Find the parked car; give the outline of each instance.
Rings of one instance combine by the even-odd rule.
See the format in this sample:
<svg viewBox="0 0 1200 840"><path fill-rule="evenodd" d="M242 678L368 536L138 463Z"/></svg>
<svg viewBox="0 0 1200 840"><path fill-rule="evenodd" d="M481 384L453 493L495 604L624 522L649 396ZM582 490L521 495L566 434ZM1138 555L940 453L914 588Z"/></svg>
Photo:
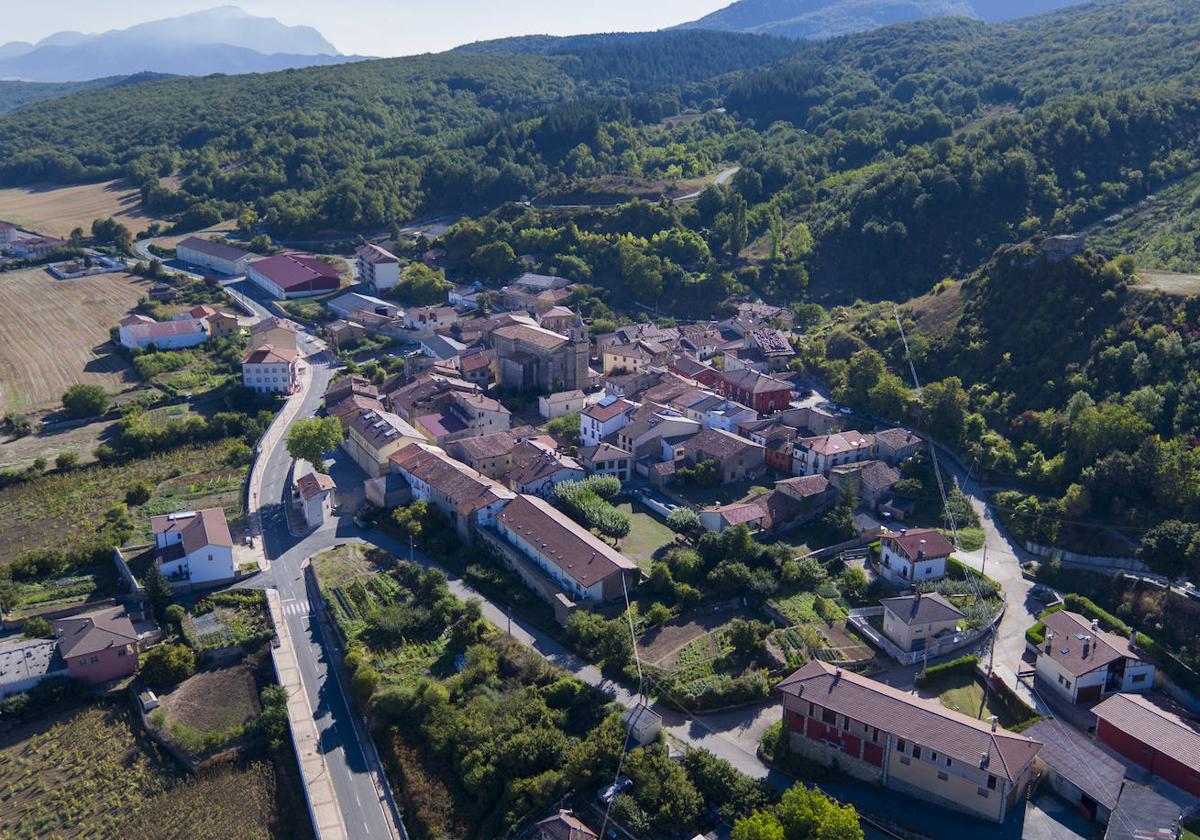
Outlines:
<svg viewBox="0 0 1200 840"><path fill-rule="evenodd" d="M1184 588L1184 592L1187 597L1200 602L1200 590L1194 583L1188 583Z"/></svg>

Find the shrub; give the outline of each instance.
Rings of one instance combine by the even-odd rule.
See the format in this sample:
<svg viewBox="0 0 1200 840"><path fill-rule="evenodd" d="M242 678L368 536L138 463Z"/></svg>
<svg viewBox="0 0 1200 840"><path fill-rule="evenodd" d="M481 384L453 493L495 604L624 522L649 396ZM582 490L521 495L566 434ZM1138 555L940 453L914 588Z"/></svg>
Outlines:
<svg viewBox="0 0 1200 840"><path fill-rule="evenodd" d="M109 399L107 394L102 387L92 384L77 384L72 386L64 393L62 401L64 409L68 416L74 419L80 419L103 414L108 407Z"/></svg>
<svg viewBox="0 0 1200 840"><path fill-rule="evenodd" d="M33 617L26 620L22 626L22 633L29 638L38 638L51 637L53 634L50 623L44 618L40 617Z"/></svg>
<svg viewBox="0 0 1200 840"><path fill-rule="evenodd" d="M132 506L142 505L151 498L153 492L153 488L148 481L137 481L128 488L125 495L125 505Z"/></svg>
<svg viewBox="0 0 1200 840"><path fill-rule="evenodd" d="M55 468L62 472L66 472L73 469L78 465L79 459L78 455L73 452L61 452L55 458Z"/></svg>
<svg viewBox="0 0 1200 840"><path fill-rule="evenodd" d="M167 643L154 646L145 656L142 663L142 676L150 685L165 686L174 685L195 673L196 663L195 653L186 645Z"/></svg>
<svg viewBox="0 0 1200 840"><path fill-rule="evenodd" d="M688 533L697 530L701 524L699 514L693 509L689 507L677 507L666 519L667 526L677 533Z"/></svg>
<svg viewBox="0 0 1200 840"><path fill-rule="evenodd" d="M954 675L973 675L978 664L978 657L973 655L967 655L951 661L925 669L923 672L918 673L914 679L914 685L923 686L935 682L939 679Z"/></svg>
<svg viewBox="0 0 1200 840"><path fill-rule="evenodd" d="M185 616L185 610L181 605L175 604L170 604L164 611L164 620L168 623L176 626L180 626Z"/></svg>

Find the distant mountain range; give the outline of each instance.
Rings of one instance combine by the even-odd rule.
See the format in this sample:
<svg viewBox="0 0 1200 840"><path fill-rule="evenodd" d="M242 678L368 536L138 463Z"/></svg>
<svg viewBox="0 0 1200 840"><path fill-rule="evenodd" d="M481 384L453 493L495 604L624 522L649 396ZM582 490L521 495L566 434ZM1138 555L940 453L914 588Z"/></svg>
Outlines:
<svg viewBox="0 0 1200 840"><path fill-rule="evenodd" d="M361 57L343 55L313 27L284 25L274 18L255 17L232 5L97 34L63 31L36 42L10 42L0 46L0 79L46 82L68 82L149 72L183 75L236 74L354 61Z"/></svg>
<svg viewBox="0 0 1200 840"><path fill-rule="evenodd" d="M676 28L707 29L764 34L800 39L823 39L871 29L891 24L939 16L967 16L993 22L1011 20L1077 4L1084 0L738 0L731 5Z"/></svg>

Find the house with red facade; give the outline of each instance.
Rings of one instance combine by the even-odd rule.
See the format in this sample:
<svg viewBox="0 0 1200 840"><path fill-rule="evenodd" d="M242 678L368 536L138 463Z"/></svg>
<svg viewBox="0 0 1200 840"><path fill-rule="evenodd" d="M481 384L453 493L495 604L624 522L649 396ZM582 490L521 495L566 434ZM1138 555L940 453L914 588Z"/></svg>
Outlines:
<svg viewBox="0 0 1200 840"><path fill-rule="evenodd" d="M761 415L767 415L786 409L790 404L793 397L792 387L789 383L748 368L724 371L714 386L722 396L753 409Z"/></svg>
<svg viewBox="0 0 1200 840"><path fill-rule="evenodd" d="M936 699L924 699L819 660L813 660L778 685L783 698L784 729L792 749L813 760L861 779L876 782L906 794L1001 823L1025 793L1041 743L943 707Z"/></svg>
<svg viewBox="0 0 1200 840"><path fill-rule="evenodd" d="M1169 783L1194 796L1200 797L1200 723L1179 707L1136 694L1114 694L1091 709L1097 718L1096 739L1129 760Z"/></svg>
<svg viewBox="0 0 1200 840"><path fill-rule="evenodd" d="M53 628L60 653L72 678L88 684L98 684L136 673L138 666L138 635L123 607L118 606L53 621Z"/></svg>

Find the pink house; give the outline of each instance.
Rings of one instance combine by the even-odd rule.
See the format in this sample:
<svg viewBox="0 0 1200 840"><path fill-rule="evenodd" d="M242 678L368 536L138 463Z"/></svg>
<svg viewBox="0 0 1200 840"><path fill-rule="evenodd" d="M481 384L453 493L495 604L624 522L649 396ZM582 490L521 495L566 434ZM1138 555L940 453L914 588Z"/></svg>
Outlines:
<svg viewBox="0 0 1200 840"><path fill-rule="evenodd" d="M53 626L60 653L66 663L70 677L85 683L98 684L136 673L138 666L138 638L136 630L122 607L118 606L94 612L73 616L54 621Z"/></svg>

